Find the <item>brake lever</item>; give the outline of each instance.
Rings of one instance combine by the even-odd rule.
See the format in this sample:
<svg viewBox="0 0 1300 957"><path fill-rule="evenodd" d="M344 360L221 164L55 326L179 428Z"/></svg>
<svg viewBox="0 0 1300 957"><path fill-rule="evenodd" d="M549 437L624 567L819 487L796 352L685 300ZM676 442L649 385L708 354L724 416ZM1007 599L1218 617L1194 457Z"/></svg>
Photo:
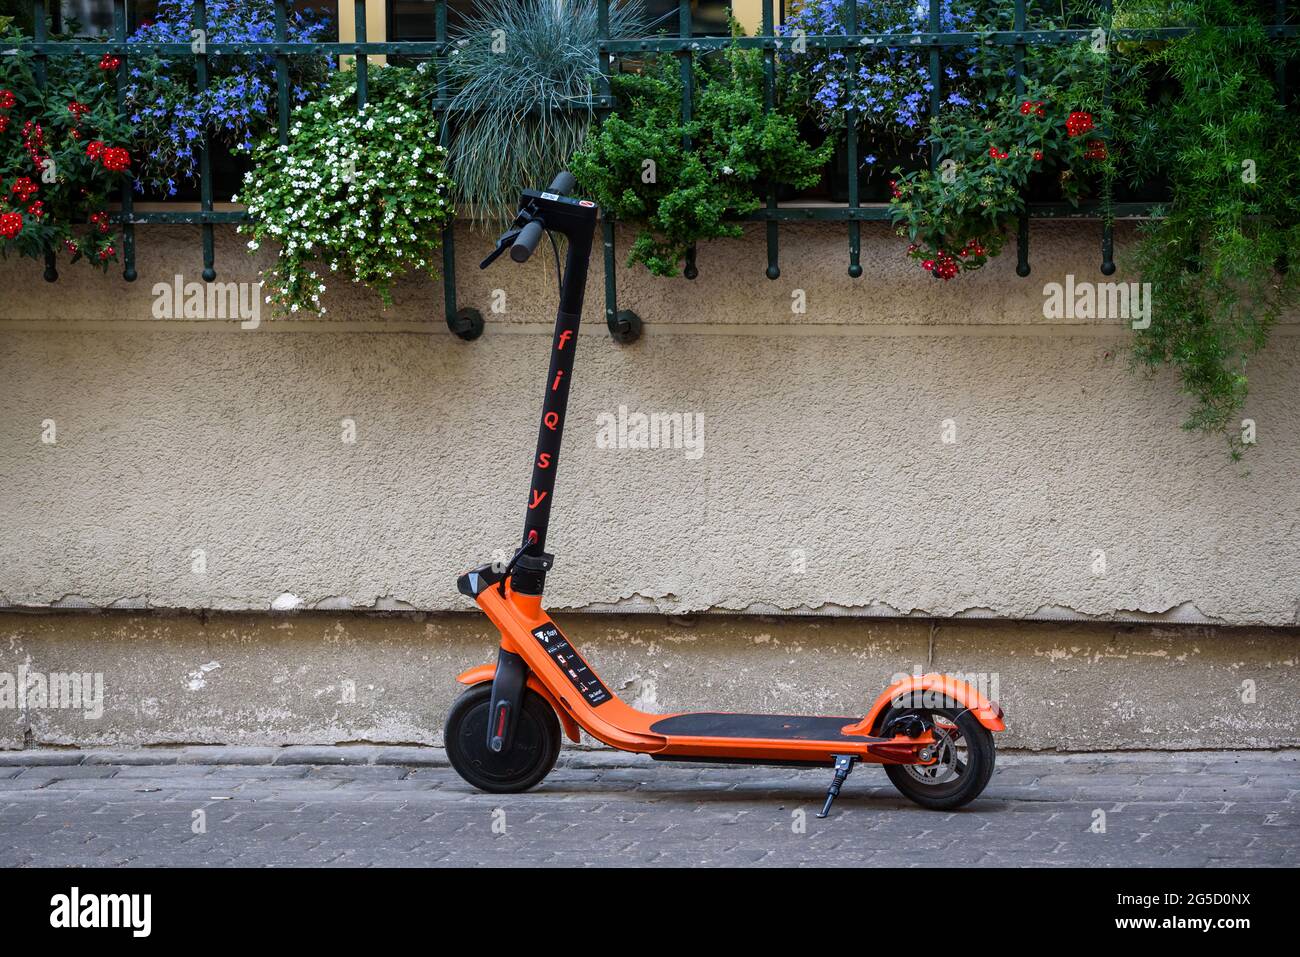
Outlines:
<svg viewBox="0 0 1300 957"><path fill-rule="evenodd" d="M489 266L508 248L513 244L525 226L533 220L535 215L535 206L532 204L518 211L512 227L498 239L496 248L481 262L479 268L484 270Z"/></svg>
<svg viewBox="0 0 1300 957"><path fill-rule="evenodd" d="M521 229L513 229L500 236L496 247L479 265L480 270L488 268L514 241L520 233Z"/></svg>

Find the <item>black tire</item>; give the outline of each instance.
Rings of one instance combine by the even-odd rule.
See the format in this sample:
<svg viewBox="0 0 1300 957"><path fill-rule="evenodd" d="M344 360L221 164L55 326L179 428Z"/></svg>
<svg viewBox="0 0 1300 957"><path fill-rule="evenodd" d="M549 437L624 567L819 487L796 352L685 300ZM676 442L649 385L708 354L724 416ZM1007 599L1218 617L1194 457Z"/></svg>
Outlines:
<svg viewBox="0 0 1300 957"><path fill-rule="evenodd" d="M892 708L884 716L881 727L897 714L914 713L931 720L937 719L936 737L947 738L941 745L940 760L929 768L919 765L885 765L886 774L897 789L906 797L920 806L934 810L952 810L963 806L978 797L984 790L993 773L995 761L995 749L992 735L968 709L902 709Z"/></svg>
<svg viewBox="0 0 1300 957"><path fill-rule="evenodd" d="M500 753L491 751L486 744L491 700L491 682L485 682L469 688L457 698L449 712L444 729L445 748L451 765L464 780L477 789L491 793L515 793L525 791L541 782L555 765L561 745L561 732L558 719L552 707L539 694L526 690L510 750Z"/></svg>

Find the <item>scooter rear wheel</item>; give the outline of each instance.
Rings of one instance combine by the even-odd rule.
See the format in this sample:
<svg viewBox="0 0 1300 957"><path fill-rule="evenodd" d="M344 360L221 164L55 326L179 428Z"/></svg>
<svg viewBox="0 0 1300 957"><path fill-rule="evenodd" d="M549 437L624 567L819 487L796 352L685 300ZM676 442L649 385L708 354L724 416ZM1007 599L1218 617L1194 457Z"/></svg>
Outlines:
<svg viewBox="0 0 1300 957"><path fill-rule="evenodd" d="M938 758L933 765L885 765L886 775L904 796L923 807L935 810L951 810L965 805L980 795L991 778L995 761L995 749L992 735L968 709L895 709L886 712L882 727L899 714L916 714L934 724L934 734L938 742Z"/></svg>
<svg viewBox="0 0 1300 957"><path fill-rule="evenodd" d="M460 695L450 710L444 728L445 747L451 765L463 779L477 789L491 793L515 793L524 791L540 783L555 765L561 745L561 733L558 719L552 707L538 694L526 690L510 749L500 753L491 751L487 744L487 737L491 699L491 682L485 682L472 687Z"/></svg>

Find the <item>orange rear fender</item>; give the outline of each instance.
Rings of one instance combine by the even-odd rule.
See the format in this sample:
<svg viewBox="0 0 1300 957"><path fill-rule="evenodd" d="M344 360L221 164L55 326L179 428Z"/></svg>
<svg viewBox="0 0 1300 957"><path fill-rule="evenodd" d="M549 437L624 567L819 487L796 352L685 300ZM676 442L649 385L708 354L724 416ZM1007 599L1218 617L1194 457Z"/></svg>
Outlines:
<svg viewBox="0 0 1300 957"><path fill-rule="evenodd" d="M566 735L570 740L576 743L580 741L580 730L575 720L555 699L550 692L534 674L530 673L527 678L527 687L541 695L551 706L559 718ZM458 675L456 680L460 683L469 686L493 681L496 670L496 664L484 664L470 669Z"/></svg>
<svg viewBox="0 0 1300 957"><path fill-rule="evenodd" d="M896 703L903 707L934 708L968 708L986 729L993 732L1005 730L1002 709L970 684L947 675L933 673L922 676L911 676L893 684L879 696L861 722L843 728L845 734L873 734L879 719L887 709Z"/></svg>

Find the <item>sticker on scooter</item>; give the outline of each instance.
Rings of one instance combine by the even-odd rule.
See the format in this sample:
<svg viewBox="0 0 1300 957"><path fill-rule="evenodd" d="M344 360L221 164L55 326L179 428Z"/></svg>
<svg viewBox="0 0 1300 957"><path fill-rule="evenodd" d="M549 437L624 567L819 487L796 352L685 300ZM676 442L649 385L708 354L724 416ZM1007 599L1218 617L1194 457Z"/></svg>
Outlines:
<svg viewBox="0 0 1300 957"><path fill-rule="evenodd" d="M533 630L532 634L536 637L553 661L557 664L573 686L585 699L590 705L595 706L611 699L611 694L575 651L555 625L549 624Z"/></svg>

